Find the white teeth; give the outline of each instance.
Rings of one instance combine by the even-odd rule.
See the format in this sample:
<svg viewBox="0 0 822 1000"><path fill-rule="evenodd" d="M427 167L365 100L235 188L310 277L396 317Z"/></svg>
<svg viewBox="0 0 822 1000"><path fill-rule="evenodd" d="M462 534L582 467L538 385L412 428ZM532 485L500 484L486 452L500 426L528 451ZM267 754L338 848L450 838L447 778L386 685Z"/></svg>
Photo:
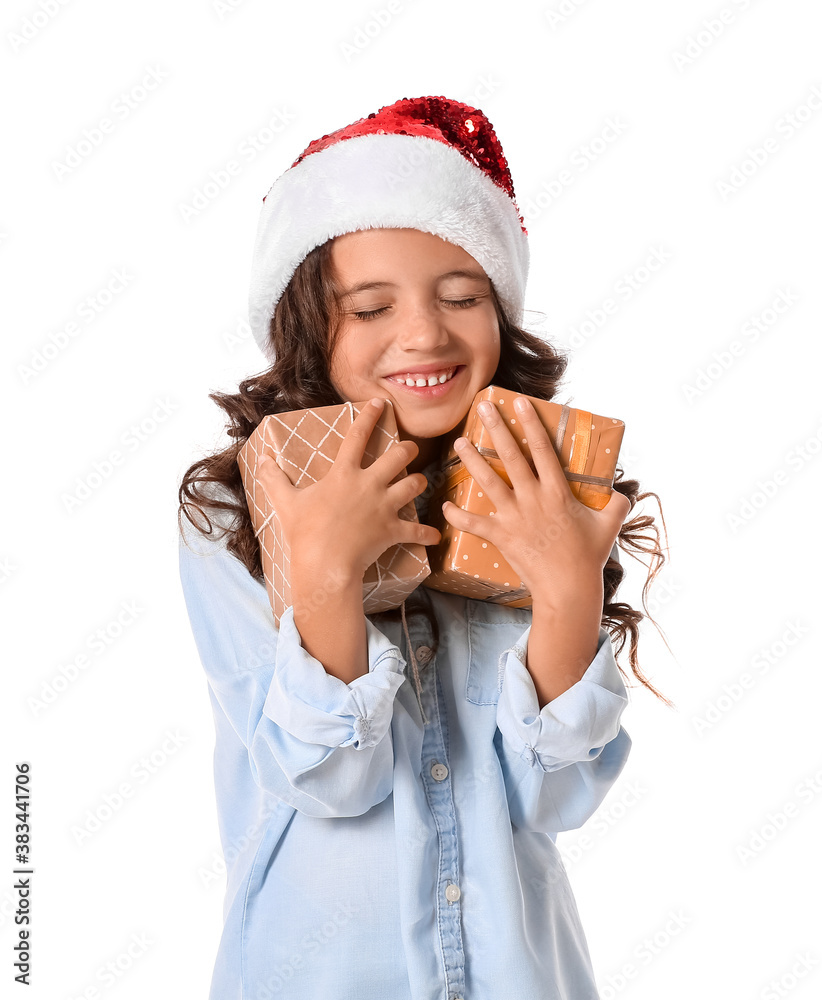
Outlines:
<svg viewBox="0 0 822 1000"><path fill-rule="evenodd" d="M392 377L393 380L403 383L409 386L424 387L434 386L438 384L442 384L452 378L457 368L447 370L440 375L432 375L426 378L422 376L415 379L411 377L404 378L396 377Z"/></svg>

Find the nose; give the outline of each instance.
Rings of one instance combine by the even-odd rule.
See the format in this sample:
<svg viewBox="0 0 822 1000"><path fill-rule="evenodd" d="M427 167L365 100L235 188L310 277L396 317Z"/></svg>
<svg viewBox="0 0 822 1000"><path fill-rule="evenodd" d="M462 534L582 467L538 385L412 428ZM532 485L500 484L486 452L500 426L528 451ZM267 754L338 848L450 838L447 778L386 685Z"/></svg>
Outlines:
<svg viewBox="0 0 822 1000"><path fill-rule="evenodd" d="M439 310L429 303L418 302L408 308L402 322L399 324L401 332L398 336L398 343L401 348L413 350L429 351L448 342L448 334L445 318Z"/></svg>

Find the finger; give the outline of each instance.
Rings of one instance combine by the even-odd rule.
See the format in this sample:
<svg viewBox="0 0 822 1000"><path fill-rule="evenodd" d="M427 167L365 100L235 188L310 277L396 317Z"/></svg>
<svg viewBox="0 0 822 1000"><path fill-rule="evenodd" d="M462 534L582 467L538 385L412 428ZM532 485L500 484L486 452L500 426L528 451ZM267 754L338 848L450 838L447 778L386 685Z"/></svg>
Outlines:
<svg viewBox="0 0 822 1000"><path fill-rule="evenodd" d="M400 537L397 544L417 544L425 546L438 545L443 537L439 530L432 526L421 523L401 520L402 527L399 532Z"/></svg>
<svg viewBox="0 0 822 1000"><path fill-rule="evenodd" d="M339 449L336 461L346 465L362 468L362 462L368 442L384 408L385 402L383 398L376 397L366 404L357 415L345 435Z"/></svg>
<svg viewBox="0 0 822 1000"><path fill-rule="evenodd" d="M616 489L612 489L611 495L602 512L612 516L614 525L621 527L633 507L630 498Z"/></svg>
<svg viewBox="0 0 822 1000"><path fill-rule="evenodd" d="M540 480L559 491L570 491L570 487L564 473L561 462L553 443L539 415L530 400L523 396L518 396L513 403L518 414L527 444L534 462L534 466ZM520 409L519 403L521 399L525 405Z"/></svg>
<svg viewBox="0 0 822 1000"><path fill-rule="evenodd" d="M473 443L464 438L455 440L454 446L458 456L474 480L495 506L497 510L512 498L512 490L489 464L479 453Z"/></svg>
<svg viewBox="0 0 822 1000"><path fill-rule="evenodd" d="M474 514L459 507L449 500L443 504L443 513L447 522L459 531L464 531L477 536L493 544L493 516L489 514L488 516Z"/></svg>
<svg viewBox="0 0 822 1000"><path fill-rule="evenodd" d="M389 486L387 491L390 496L392 504L395 510L399 510L418 496L428 487L428 481L423 473L414 473L403 477L398 482Z"/></svg>
<svg viewBox="0 0 822 1000"><path fill-rule="evenodd" d="M372 464L369 468L373 472L379 484L388 484L393 482L407 467L419 452L419 448L415 441L408 439L400 442L392 442L386 450Z"/></svg>
<svg viewBox="0 0 822 1000"><path fill-rule="evenodd" d="M479 407L478 412L483 424L490 434L494 448L502 461L506 472L511 482L514 492L527 487L535 482L534 474L517 441L496 406L490 402L491 410L485 415ZM513 427L518 426L514 422Z"/></svg>
<svg viewBox="0 0 822 1000"><path fill-rule="evenodd" d="M262 455L256 466L255 478L262 486L270 505L276 506L278 497L282 499L286 485L291 488L295 488L286 473L279 466L275 459L269 455Z"/></svg>
<svg viewBox="0 0 822 1000"><path fill-rule="evenodd" d="M604 557L603 566L607 563L614 546L617 542L624 522L633 506L630 499L619 491L614 489L604 508L597 512L598 518L597 522L602 528L604 539L604 545L607 545L607 551Z"/></svg>

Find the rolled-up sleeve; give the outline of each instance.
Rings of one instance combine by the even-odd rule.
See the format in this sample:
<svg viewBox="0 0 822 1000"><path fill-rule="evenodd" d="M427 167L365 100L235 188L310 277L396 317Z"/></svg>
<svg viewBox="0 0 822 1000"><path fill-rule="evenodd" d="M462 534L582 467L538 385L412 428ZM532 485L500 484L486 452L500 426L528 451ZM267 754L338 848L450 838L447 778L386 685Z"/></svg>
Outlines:
<svg viewBox="0 0 822 1000"><path fill-rule="evenodd" d="M331 674L304 648L290 607L285 610L277 630L264 584L254 579L243 564L220 543L189 532L180 538L179 561L181 582L194 638L211 692L213 711L223 715L246 748L254 782L305 814L317 817L359 816L391 794L393 779L393 751L391 728L395 693L404 681L404 660L398 648L363 615L367 636L368 672L347 684Z"/></svg>
<svg viewBox="0 0 822 1000"><path fill-rule="evenodd" d="M505 779L512 822L523 828L549 833L579 828L596 811L627 761L632 741L619 721L628 703L627 692L615 661L610 634L601 626L597 651L580 679L540 710L534 682L525 664L530 625L518 641L502 654L505 659L503 678L497 709L497 748Z"/></svg>
<svg viewBox="0 0 822 1000"><path fill-rule="evenodd" d="M320 662L302 647L301 638L294 622L293 607L288 607L281 618L274 676L264 707L264 714L300 744L318 744L330 748L353 746L357 751L373 747L385 737L391 723L394 695L404 679L399 650L366 618L369 672L347 683L328 673Z"/></svg>

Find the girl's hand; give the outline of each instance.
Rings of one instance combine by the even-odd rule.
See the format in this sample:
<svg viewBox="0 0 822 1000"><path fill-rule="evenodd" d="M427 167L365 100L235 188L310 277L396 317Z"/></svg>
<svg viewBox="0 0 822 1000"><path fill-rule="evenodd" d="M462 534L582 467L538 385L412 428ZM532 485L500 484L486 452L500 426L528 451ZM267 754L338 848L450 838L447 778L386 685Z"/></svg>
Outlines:
<svg viewBox="0 0 822 1000"><path fill-rule="evenodd" d="M375 406L373 400L357 415L345 437L329 472L320 480L303 489L295 487L284 472L270 456L258 464L257 476L280 523L292 560L308 560L309 565L331 567L362 577L370 565L391 546L402 543L437 544L442 536L435 527L400 519L398 511L427 487L426 477L421 472L407 476L390 486L391 481L417 456L419 449L415 442L407 440L391 447L367 468L361 468L364 451L385 403L381 398Z"/></svg>
<svg viewBox="0 0 822 1000"><path fill-rule="evenodd" d="M568 608L582 589L602 580L602 573L623 522L631 508L631 501L615 489L604 509L597 511L583 505L572 493L551 440L533 406L526 399L524 411L516 406L523 397L516 397L515 408L536 468L536 476L494 405L488 417L479 412L512 484L511 489L469 441L457 451L463 463L496 509L494 515L474 515L448 501L444 507L444 518L457 529L475 534L496 546L536 599L555 608Z"/></svg>

